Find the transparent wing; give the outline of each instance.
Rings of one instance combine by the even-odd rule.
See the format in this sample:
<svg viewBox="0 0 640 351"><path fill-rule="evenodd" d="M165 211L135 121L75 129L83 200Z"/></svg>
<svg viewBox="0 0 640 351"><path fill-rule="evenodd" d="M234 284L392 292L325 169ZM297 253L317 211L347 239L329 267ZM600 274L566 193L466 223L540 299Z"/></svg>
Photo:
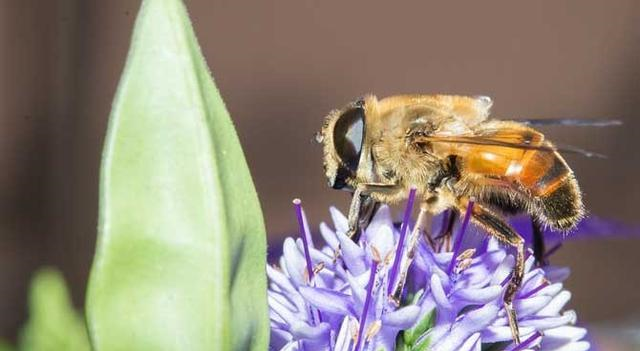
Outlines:
<svg viewBox="0 0 640 351"><path fill-rule="evenodd" d="M607 155L595 152L570 145L562 144L556 144L556 148L558 152L563 153L568 153L577 154L586 157L590 158L594 158L607 159L608 157Z"/></svg>
<svg viewBox="0 0 640 351"><path fill-rule="evenodd" d="M579 119L557 118L552 118L550 119L519 119L514 121L530 126L565 126L588 127L604 127L619 126L623 124L622 121L613 119Z"/></svg>
<svg viewBox="0 0 640 351"><path fill-rule="evenodd" d="M453 136L435 135L428 135L417 137L416 142L444 143L492 146L531 150L537 150L551 152L570 153L592 158L606 158L606 156L601 154L579 148L569 145L553 145L543 142L539 134L529 134L518 131L501 130L500 132L493 135L457 135Z"/></svg>

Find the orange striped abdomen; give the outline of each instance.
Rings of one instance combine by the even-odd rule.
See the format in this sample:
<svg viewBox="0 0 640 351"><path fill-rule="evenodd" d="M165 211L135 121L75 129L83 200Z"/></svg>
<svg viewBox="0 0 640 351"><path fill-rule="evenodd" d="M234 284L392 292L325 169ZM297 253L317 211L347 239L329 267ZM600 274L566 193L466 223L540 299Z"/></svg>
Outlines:
<svg viewBox="0 0 640 351"><path fill-rule="evenodd" d="M536 216L541 222L559 230L567 230L575 226L583 215L583 207L579 189L573 173L564 160L556 151L508 148L493 146L476 146L467 152L463 159L464 171L473 173L503 182L505 187L510 187L514 185L524 188L536 210L532 215Z"/></svg>
<svg viewBox="0 0 640 351"><path fill-rule="evenodd" d="M545 196L553 192L563 185L566 179L571 176L571 171L560 155L556 152L533 150L526 150L521 161L512 161L511 165L521 170L510 175L508 169L505 175L508 178L516 180L526 188L535 196Z"/></svg>

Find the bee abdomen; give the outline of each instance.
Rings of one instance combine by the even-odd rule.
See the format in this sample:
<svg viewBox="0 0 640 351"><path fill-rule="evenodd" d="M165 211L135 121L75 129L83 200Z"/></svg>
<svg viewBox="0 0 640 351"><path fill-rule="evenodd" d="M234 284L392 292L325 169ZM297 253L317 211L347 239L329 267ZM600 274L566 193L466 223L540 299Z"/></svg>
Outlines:
<svg viewBox="0 0 640 351"><path fill-rule="evenodd" d="M577 182L572 174L568 174L560 179L555 180L558 182L552 187L548 187L548 192L541 193L538 198L539 200L541 215L539 219L544 223L556 230L564 231L568 231L574 228L584 216L584 210L580 192Z"/></svg>

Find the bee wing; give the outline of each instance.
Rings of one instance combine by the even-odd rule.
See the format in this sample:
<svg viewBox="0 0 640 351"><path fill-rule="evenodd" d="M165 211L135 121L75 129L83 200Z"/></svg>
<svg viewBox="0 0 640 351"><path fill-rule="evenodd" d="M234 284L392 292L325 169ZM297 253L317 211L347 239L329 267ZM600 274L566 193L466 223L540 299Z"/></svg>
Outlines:
<svg viewBox="0 0 640 351"><path fill-rule="evenodd" d="M529 150L537 150L551 152L570 153L592 158L607 158L604 155L586 150L569 145L553 145L549 143L544 143L541 134L535 134L527 135L519 131L502 130L494 135L454 135L450 136L440 135L429 135L418 137L417 142L444 143L480 145L493 146Z"/></svg>
<svg viewBox="0 0 640 351"><path fill-rule="evenodd" d="M599 153L577 147L571 145L561 144L556 144L555 148L556 148L558 152L563 153L570 153L579 155L590 158L594 158L607 159L608 157L607 155Z"/></svg>
<svg viewBox="0 0 640 351"><path fill-rule="evenodd" d="M604 127L619 126L623 124L621 120L603 119L576 119L554 118L549 119L519 119L514 121L530 126L565 126L588 127Z"/></svg>

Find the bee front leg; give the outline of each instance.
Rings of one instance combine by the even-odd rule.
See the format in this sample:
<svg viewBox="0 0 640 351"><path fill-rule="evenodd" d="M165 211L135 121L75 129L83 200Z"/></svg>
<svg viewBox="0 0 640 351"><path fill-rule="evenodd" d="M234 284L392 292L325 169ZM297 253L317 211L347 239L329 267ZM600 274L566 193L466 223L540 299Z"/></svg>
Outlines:
<svg viewBox="0 0 640 351"><path fill-rule="evenodd" d="M423 201L420 206L420 210L414 227L408 239L407 250L406 255L403 255L400 263L399 274L395 282L392 282L391 294L389 298L399 307L401 303L402 293L405 285L409 269L415 257L415 253L419 243L419 239L422 234L429 238L430 236L426 229L427 215L429 211L429 207L428 203Z"/></svg>
<svg viewBox="0 0 640 351"><path fill-rule="evenodd" d="M359 236L358 233L360 219L360 215L362 200L362 190L359 188L354 191L348 214L348 229L346 235L356 242Z"/></svg>
<svg viewBox="0 0 640 351"><path fill-rule="evenodd" d="M355 191L354 191L348 214L348 228L346 235L354 241L358 241L360 234L360 229L363 229L367 227L380 204L370 197L371 192L379 192L388 193L397 190L397 186L394 184L388 184L368 183L366 184L359 184Z"/></svg>
<svg viewBox="0 0 640 351"><path fill-rule="evenodd" d="M510 281L508 285L503 299L514 343L519 344L520 338L516 312L513 306L513 301L515 296L521 285L524 273L524 239L499 216L477 204L473 208L473 212L471 217L473 221L484 229L490 234L502 242L512 246L516 249L516 260Z"/></svg>

